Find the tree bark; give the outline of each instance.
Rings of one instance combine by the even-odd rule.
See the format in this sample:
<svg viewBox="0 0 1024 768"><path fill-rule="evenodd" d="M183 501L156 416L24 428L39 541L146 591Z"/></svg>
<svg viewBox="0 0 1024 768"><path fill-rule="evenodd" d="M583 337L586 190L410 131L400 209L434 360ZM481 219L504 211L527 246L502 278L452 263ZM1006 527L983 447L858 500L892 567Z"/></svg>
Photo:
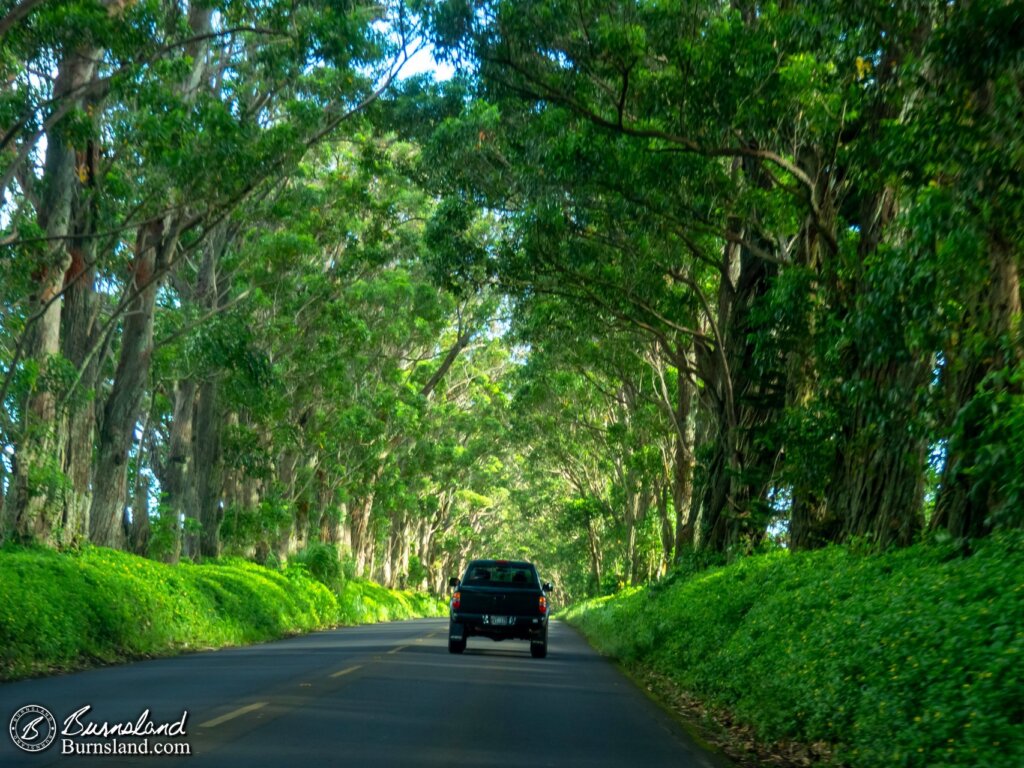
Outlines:
<svg viewBox="0 0 1024 768"><path fill-rule="evenodd" d="M172 419L168 439L167 455L160 478L162 495L161 514L171 521L171 538L164 556L168 562L177 563L181 555L182 545L181 519L194 513L195 505L194 483L192 479L193 459L193 433L197 386L195 379L188 378L177 382L174 387Z"/></svg>
<svg viewBox="0 0 1024 768"><path fill-rule="evenodd" d="M131 502L131 524L127 526L130 551L138 555L146 555L151 530L149 512L150 477L142 469L153 462L146 455L152 451L152 426L153 406L152 401L140 434L136 456L134 478L134 489Z"/></svg>
<svg viewBox="0 0 1024 768"><path fill-rule="evenodd" d="M299 457L291 448L280 450L277 460L277 484L280 489L279 502L294 507L294 492L296 480L296 474ZM296 519L293 511L289 516L287 521L279 525L274 534L273 549L279 560L283 562L294 552L295 532Z"/></svg>
<svg viewBox="0 0 1024 768"><path fill-rule="evenodd" d="M904 546L911 544L920 528L926 443L923 436L911 426L918 417L911 394L926 387L930 373L926 367L896 361L861 372L858 377L872 388L873 396L882 399L887 407L886 413L874 404L858 404L849 416L842 436L836 469L826 492L827 506L843 520L842 539L861 538L881 548L891 545Z"/></svg>
<svg viewBox="0 0 1024 768"><path fill-rule="evenodd" d="M73 237L70 250L71 262L64 279L64 303L61 314L61 346L63 355L79 373L79 384L67 398L67 405L62 415L65 440L62 467L70 486L64 494L62 522L65 542L72 544L88 540L96 414L96 388L99 365L95 356L89 354L96 340L97 299L95 289L95 267L97 244L94 234L97 216L96 179L99 152L97 143L90 142L86 150L78 154L79 179L84 178L84 194L78 196L73 205Z"/></svg>
<svg viewBox="0 0 1024 768"><path fill-rule="evenodd" d="M158 264L167 258L177 243L165 239L161 220L152 220L139 229L131 278L128 289L136 294L128 306L123 326L119 360L112 389L105 406L100 431L94 490L90 514L90 538L95 545L122 548L125 539L121 523L127 496L127 459L148 377L153 345L153 323L158 280L153 280Z"/></svg>
<svg viewBox="0 0 1024 768"><path fill-rule="evenodd" d="M682 553L693 548L695 536L695 528L693 496L694 444L695 435L691 417L693 390L689 375L686 371L688 362L684 353L681 349L676 355L677 379L677 400L675 418L676 427L672 482L672 497L675 514L674 560L678 561Z"/></svg>
<svg viewBox="0 0 1024 768"><path fill-rule="evenodd" d="M824 491L828 479L815 462L798 455L798 451L786 446L785 473L791 488L788 540L792 550L805 550L818 548L841 541L842 520L830 510L825 502ZM815 185L813 195L817 203L817 214L807 213L799 233L793 268L805 270L812 280L806 289L813 295L820 290L823 266L831 261L837 214L835 172L822 161L822 150L816 146L804 146L798 152L799 165ZM815 346L817 320L812 301L808 301L800 316L792 318L788 332L786 360L786 407L793 412L802 412L808 420L815 416L807 410L813 407L820 387L821 370ZM822 236L822 230L829 233L827 237Z"/></svg>
<svg viewBox="0 0 1024 768"><path fill-rule="evenodd" d="M397 543L396 586L402 589L410 588L408 581L410 561L413 551L413 532L408 513L404 513Z"/></svg>
<svg viewBox="0 0 1024 768"><path fill-rule="evenodd" d="M222 424L218 401L218 381L209 379L200 386L196 411L196 422L194 443L195 457L194 475L197 519L201 526L200 543L200 557L218 557L220 553L220 528L224 515L224 509L221 502L222 492Z"/></svg>
<svg viewBox="0 0 1024 768"><path fill-rule="evenodd" d="M357 575L364 576L372 558L373 543L370 522L374 500L374 491L370 490L363 498L357 500L350 504L352 549L355 560Z"/></svg>
<svg viewBox="0 0 1024 768"><path fill-rule="evenodd" d="M1011 245L999 236L990 237L989 260L986 284L974 293L976 297L962 323L964 331L959 337L960 345L945 350L942 382L954 418L949 427L953 433L947 447L934 515L930 523L932 530L947 530L954 538L975 538L990 532L992 527L990 516L997 502L998 490L989 478L972 471L980 460L981 436L992 413L976 405L980 387L987 377L1004 368L1019 364L1024 356L1021 347L1021 328L1022 304L1020 275ZM979 331L985 341L980 349L972 340ZM989 382L990 387L1006 387L1007 383Z"/></svg>
<svg viewBox="0 0 1024 768"><path fill-rule="evenodd" d="M158 281L155 276L170 264L177 245L177 226L173 221L154 218L140 228L136 244L136 252L129 289L139 293L128 306L123 325L119 362L112 389L105 407L100 431L94 490L90 515L90 534L94 543L109 546L122 546L124 537L119 523L126 499L127 463L128 450L138 417L138 409L148 380L153 344L153 324ZM202 77L208 40L204 35L210 31L212 8L194 3L189 8L188 22L195 39L185 48L192 61L192 67L188 76L178 89L185 101L193 99Z"/></svg>
<svg viewBox="0 0 1024 768"><path fill-rule="evenodd" d="M77 172L75 147L66 132L68 122L67 118L56 122L47 135L47 146L42 183L43 191L39 222L50 244L33 272L34 292L28 304L30 320L25 332L23 358L37 366L41 374L49 369L52 359L60 353L61 292L65 276L73 262L67 239L71 230L73 201L81 185ZM37 540L54 544L54 534L63 514L63 504L54 497L59 485L67 439L56 411L56 393L43 384L33 391L23 409L12 477L5 499L2 532L22 540ZM91 48L72 51L60 63L54 89L54 101L59 105L70 98L79 107L83 99L70 95L79 93L94 76L99 51ZM76 513L72 518L73 526L80 524Z"/></svg>
<svg viewBox="0 0 1024 768"><path fill-rule="evenodd" d="M656 485L655 500L659 523L659 531L661 547L661 561L658 569L659 575L663 573L673 561L675 534L672 517L670 515L669 506L671 488L669 483L663 480Z"/></svg>
<svg viewBox="0 0 1024 768"><path fill-rule="evenodd" d="M603 576L603 555L599 535L595 527L593 520L588 520L587 525L587 536L591 575L591 591L595 594L599 594L601 589L601 584Z"/></svg>
<svg viewBox="0 0 1024 768"><path fill-rule="evenodd" d="M932 376L930 361L913 356L897 335L883 338L859 336L851 340L842 374L846 390L853 394L839 403L841 426L833 472L825 494L828 511L842 519L842 539L861 538L882 549L890 545L906 546L912 543L922 524L923 476L927 446L922 427L919 398ZM860 225L858 264L860 275L849 294L837 293L839 312L845 312L844 321L866 310L857 306L859 296L873 290L865 264L877 253L898 207L893 189L883 189L862 201L858 218Z"/></svg>
<svg viewBox="0 0 1024 768"><path fill-rule="evenodd" d="M932 357L908 347L899 329L890 328L850 338L838 368L842 394L837 404L840 424L834 468L824 495L829 514L842 519L842 538L862 538L879 548L911 545L923 523L923 475L927 450L920 398L934 375ZM897 242L900 234L891 232L899 210L899 188L877 180L885 173L875 153L870 151L858 173L870 182L860 187L852 181L845 190L846 220L856 223L859 236L856 261L828 270L831 280L831 298L838 321L844 324L865 317L864 296L880 296L885 286L871 282L881 269L875 263L896 257L882 246L888 240ZM888 37L874 73L879 84L872 104L865 110L858 143L866 146L882 137L885 122L896 119L906 105L908 83L900 83L905 59L922 55L933 27L928 7L922 4L910 33ZM892 307L899 307L900 297L891 296Z"/></svg>
<svg viewBox="0 0 1024 768"><path fill-rule="evenodd" d="M390 588L396 589L403 586L407 572L409 559L411 530L408 511L404 510L395 510L390 517L390 522L387 546L386 566L384 570L384 584Z"/></svg>
<svg viewBox="0 0 1024 768"><path fill-rule="evenodd" d="M720 553L741 546L754 547L764 534L763 515L759 511L777 452L759 440L764 430L777 416L782 407L778 399L779 383L759 373L754 358L753 325L751 315L755 302L764 295L777 268L745 248L732 244L725 248L719 294L717 326L722 339L713 348L698 343L698 366L707 385L704 390L706 405L714 420L712 457L706 468L704 486L701 498L699 546Z"/></svg>

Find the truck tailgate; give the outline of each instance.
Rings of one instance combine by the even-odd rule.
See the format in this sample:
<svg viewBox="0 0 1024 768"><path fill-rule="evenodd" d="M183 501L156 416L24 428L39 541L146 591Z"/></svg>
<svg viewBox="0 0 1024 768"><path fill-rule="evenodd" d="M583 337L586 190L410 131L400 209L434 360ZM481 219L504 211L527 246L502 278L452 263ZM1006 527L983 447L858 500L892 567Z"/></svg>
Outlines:
<svg viewBox="0 0 1024 768"><path fill-rule="evenodd" d="M478 587L468 588L464 587L461 591L461 613L482 614L505 616L538 616L538 595L531 590L514 591L497 588Z"/></svg>

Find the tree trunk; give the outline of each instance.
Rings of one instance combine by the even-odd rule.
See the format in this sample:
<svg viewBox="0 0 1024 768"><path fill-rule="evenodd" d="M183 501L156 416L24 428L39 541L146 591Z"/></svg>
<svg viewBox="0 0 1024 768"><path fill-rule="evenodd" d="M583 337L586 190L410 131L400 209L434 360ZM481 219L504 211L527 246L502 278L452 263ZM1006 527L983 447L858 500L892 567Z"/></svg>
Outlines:
<svg viewBox="0 0 1024 768"><path fill-rule="evenodd" d="M389 533L381 552L380 574L379 583L389 588L394 588L396 574L395 567L395 549L392 535Z"/></svg>
<svg viewBox="0 0 1024 768"><path fill-rule="evenodd" d="M403 518L403 522L398 541L397 574L397 583L398 587L404 589L415 586L408 583L410 560L412 554L413 534L409 520L408 513Z"/></svg>
<svg viewBox="0 0 1024 768"><path fill-rule="evenodd" d="M906 258L883 247L887 239L897 241L901 235L889 233L899 211L898 189L871 179L884 177L887 172L872 151L858 174L872 181L859 189L854 181L846 188L847 220L856 224L859 237L855 262L830 269L833 306L842 324L861 319L865 314L892 311L890 323L874 323L883 327L874 333L861 333L849 339L840 364L839 377L843 394L837 405L841 424L833 472L825 492L828 514L842 519L842 537L861 537L878 547L911 545L922 525L923 479L927 448L921 398L934 375L931 357L908 347L900 330L892 327L900 322L899 307L903 299L885 282L873 283L885 259ZM906 90L900 86L905 58L921 56L933 27L927 8L921 7L916 29L909 35L889 38L881 50L875 73L878 83L874 103L864 110L863 125L857 142L867 144L883 137L885 122L897 119L905 106ZM863 297L888 298L887 305L865 308Z"/></svg>
<svg viewBox="0 0 1024 768"><path fill-rule="evenodd" d="M419 554L422 564L427 572L426 585L428 589L434 589L434 585L440 583L444 585L453 574L445 572L440 556L436 551L436 534L448 514L450 494L441 492L438 497L438 511L433 521L425 519L420 521L419 548Z"/></svg>
<svg viewBox="0 0 1024 768"><path fill-rule="evenodd" d="M369 561L366 570L366 577L372 580L375 578L377 562L377 556L378 552L376 547L371 545L369 553Z"/></svg>
<svg viewBox="0 0 1024 768"><path fill-rule="evenodd" d="M145 454L151 450L152 441L151 439L153 406L152 401L140 435L136 457L134 479L134 488L131 504L131 518L128 526L130 551L138 555L146 555L151 530L149 512L150 479L143 469L149 462Z"/></svg>
<svg viewBox="0 0 1024 768"><path fill-rule="evenodd" d="M171 220L153 219L140 228L136 244L136 252L129 289L139 292L128 306L123 325L120 356L112 390L105 406L100 432L94 491L90 515L90 534L94 543L109 546L121 546L124 536L119 523L126 499L128 449L138 417L138 409L147 383L153 347L153 325L156 295L159 282L155 275L170 264L177 242L176 226ZM210 31L212 9L193 2L189 9L188 23L195 39L186 46L186 52L192 59L192 68L178 90L184 100L191 101L198 87L205 67L205 56L208 40L204 35Z"/></svg>
<svg viewBox="0 0 1024 768"><path fill-rule="evenodd" d="M375 493L371 490L366 496L361 499L356 500L350 504L352 550L356 565L356 573L361 576L365 575L372 556L373 544L370 523Z"/></svg>
<svg viewBox="0 0 1024 768"><path fill-rule="evenodd" d="M754 335L757 331L751 316L755 304L767 291L777 267L743 247L730 243L724 250L718 304L717 328L721 338L713 347L704 342L697 345L697 363L705 382L704 399L715 424L712 434L715 449L705 471L700 514L700 547L723 553L741 546L749 549L763 537L767 520L762 508L766 491L778 452L762 439L765 431L781 411L780 382L756 364ZM746 173L757 180L760 174L757 169L748 167ZM733 221L729 226L735 231L742 231L739 222ZM764 242L763 247L770 251L773 246Z"/></svg>
<svg viewBox="0 0 1024 768"><path fill-rule="evenodd" d="M24 359L37 365L40 373L46 372L60 351L61 303L59 296L72 260L67 238L71 230L73 200L81 185L76 166L76 152L71 136L66 135L68 122L66 118L57 121L47 135L47 149L42 182L43 192L39 223L50 245L40 259L33 274L34 290L28 303L28 311L33 319L25 330ZM54 544L54 533L65 511L57 493L62 483L63 455L67 441L56 411L56 394L44 385L32 392L23 410L10 486L4 501L2 533L27 541L32 539ZM76 108L84 102L80 94L92 79L100 52L90 48L73 51L60 63L53 96L58 110L70 99ZM79 526L81 517L76 510L72 515L72 525Z"/></svg>
<svg viewBox="0 0 1024 768"><path fill-rule="evenodd" d="M241 475L239 482L239 495L234 514L238 515L240 511L244 512L255 513L259 508L263 498L264 489L261 480ZM257 562L265 563L270 553L270 540L264 535L259 535L253 545L255 549Z"/></svg>
<svg viewBox="0 0 1024 768"><path fill-rule="evenodd" d="M195 517L200 527L198 557L218 557L220 553L220 526L223 520L224 508L222 503L223 475L221 442L224 418L218 405L218 382L215 376L192 386L197 396L191 442L187 445L192 455L189 470L191 508L185 513ZM219 308L220 287L218 283L218 270L220 259L227 244L227 232L222 224L215 228L207 240L203 252L203 257L190 298L203 311L214 314ZM208 11L199 23L190 14L190 20L201 31L208 29L209 22ZM198 73L194 68L189 88L194 89ZM189 289L186 285L180 290L187 294Z"/></svg>
<svg viewBox="0 0 1024 768"><path fill-rule="evenodd" d="M659 521L659 529L661 548L661 562L658 569L659 575L663 573L672 561L674 548L675 532L672 519L669 512L670 488L668 482L660 481L657 486L655 494L656 505Z"/></svg>
<svg viewBox="0 0 1024 768"><path fill-rule="evenodd" d="M221 420L217 402L218 384L216 380L208 380L200 386L196 411L196 420L194 444L195 458L194 476L197 519L201 527L200 542L200 557L218 557L220 553L220 527L224 514L221 498L222 487Z"/></svg>
<svg viewBox="0 0 1024 768"><path fill-rule="evenodd" d="M294 503L294 493L296 481L296 472L299 459L298 455L291 449L284 449L279 452L277 463L277 484L280 488L280 503L286 504L291 508ZM279 560L283 562L294 551L295 529L295 515L291 513L286 521L280 522L274 534L273 549Z"/></svg>
<svg viewBox="0 0 1024 768"><path fill-rule="evenodd" d="M827 507L843 520L843 539L864 538L880 548L911 545L920 529L926 442L920 432L912 426L918 418L913 394L926 388L931 373L927 366L903 361L891 361L858 374L878 401L857 405L849 415L840 443L841 447L832 481L826 492Z"/></svg>
<svg viewBox="0 0 1024 768"><path fill-rule="evenodd" d="M800 230L793 269L804 270L809 279L807 301L783 332L786 337L786 407L792 412L802 413L809 420L814 418L813 407L821 387L821 370L815 347L817 321L812 298L820 289L823 266L830 263L833 255L831 241L835 239L836 220L835 171L822 161L823 152L819 146L807 145L798 150L799 166L814 183L813 197L817 202L817 213L806 215ZM828 480L828 472L822 472L817 462L801 455L795 446L786 446L785 473L791 488L788 541L791 550L802 550L818 548L840 541L842 533L842 520L828 509L823 492Z"/></svg>
<svg viewBox="0 0 1024 768"><path fill-rule="evenodd" d="M889 334L882 338L861 335L851 340L842 375L845 390L853 394L838 404L842 421L833 473L825 493L828 511L842 520L842 538L863 538L879 547L911 545L922 524L923 476L927 447L920 415L920 396L933 376L931 361L917 357L905 347L900 334ZM837 292L840 313L846 311L845 321L866 310L857 306L858 297L881 289L871 284L865 264L878 254L889 224L896 217L897 203L894 191L887 188L865 198L859 209L860 237L857 268L859 273L850 292Z"/></svg>
<svg viewBox="0 0 1024 768"><path fill-rule="evenodd" d="M301 551L307 547L309 543L309 535L311 523L310 518L310 504L307 497L300 495L295 502L295 551Z"/></svg>
<svg viewBox="0 0 1024 768"><path fill-rule="evenodd" d="M976 298L963 321L964 331L959 337L960 346L945 350L942 383L952 410L954 423L948 426L954 433L948 444L934 516L930 524L933 530L944 529L956 538L971 538L983 535L991 531L991 516L997 492L990 478L972 471L981 458L981 435L992 416L989 409L978 405L979 388L988 376L1006 367L1019 364L1022 358L1020 322L1022 314L1021 281L1012 246L1000 237L994 235L990 240L988 278L984 287L975 292ZM985 341L980 350L974 340L979 332ZM990 382L989 387L1007 387L1006 381L1000 383Z"/></svg>
<svg viewBox="0 0 1024 768"><path fill-rule="evenodd" d="M677 562L683 552L693 548L695 535L693 492L694 447L695 435L691 417L693 389L687 370L687 361L684 353L680 351L677 355L677 403L675 417L676 427L672 482L672 496L675 514L674 558Z"/></svg>
<svg viewBox="0 0 1024 768"><path fill-rule="evenodd" d="M627 533L627 552L626 556L627 568L626 580L631 586L640 583L642 571L641 563L647 556L639 550L637 539L639 530L646 520L651 500L651 496L645 482L635 483L636 478L630 478L631 485L635 485L627 495L627 517L626 521Z"/></svg>
<svg viewBox="0 0 1024 768"><path fill-rule="evenodd" d="M591 589L594 594L598 594L601 589L601 584L603 575L602 570L602 563L603 557L598 533L595 528L593 520L588 520L587 524L588 550L590 558L591 580Z"/></svg>
<svg viewBox="0 0 1024 768"><path fill-rule="evenodd" d="M338 524L337 529L338 533L338 537L337 541L343 553L351 556L353 552L351 523L350 506L346 501L340 505Z"/></svg>
<svg viewBox="0 0 1024 768"><path fill-rule="evenodd" d="M408 568L409 546L407 538L410 534L408 512L404 510L398 510L391 515L390 524L388 535L386 563L384 584L390 588L395 589L400 588L404 583Z"/></svg>
<svg viewBox="0 0 1024 768"><path fill-rule="evenodd" d="M151 220L139 230L129 290L137 294L128 305L124 319L119 360L112 389L105 406L100 431L94 490L90 514L90 538L94 544L111 547L123 547L124 533L121 526L127 494L127 459L148 377L153 345L153 322L158 281L155 277L158 262L162 264L176 244L165 239L161 220Z"/></svg>
<svg viewBox="0 0 1024 768"><path fill-rule="evenodd" d="M344 514L342 506L337 504L334 486L328 482L328 472L321 466L317 469L318 481L318 491L317 496L320 510L319 523L319 540L323 543L332 545L339 549L339 554L343 551L341 546Z"/></svg>
<svg viewBox="0 0 1024 768"><path fill-rule="evenodd" d="M149 477L142 473L138 473L135 480L135 487L132 502L132 517L129 536L129 548L132 553L141 556L146 556L151 532L151 526L148 511L148 501L151 488Z"/></svg>
<svg viewBox="0 0 1024 768"><path fill-rule="evenodd" d="M75 200L73 222L74 236L70 249L71 263L64 280L64 303L61 314L61 346L63 355L79 373L79 381L74 391L69 394L63 417L63 431L66 436L62 468L70 486L65 493L62 520L65 543L88 541L96 412L95 391L99 366L96 356L89 354L96 342L97 299L95 289L95 267L97 243L94 233L97 216L96 182L99 148L97 143L91 141L86 150L78 155L79 178L84 177L84 193Z"/></svg>
<svg viewBox="0 0 1024 768"><path fill-rule="evenodd" d="M174 387L174 404L166 458L160 478L162 495L161 514L171 520L171 538L163 555L168 562L177 563L181 555L182 541L181 520L187 516L193 516L196 505L192 475L193 461L193 431L197 384L194 379L186 379L176 383Z"/></svg>

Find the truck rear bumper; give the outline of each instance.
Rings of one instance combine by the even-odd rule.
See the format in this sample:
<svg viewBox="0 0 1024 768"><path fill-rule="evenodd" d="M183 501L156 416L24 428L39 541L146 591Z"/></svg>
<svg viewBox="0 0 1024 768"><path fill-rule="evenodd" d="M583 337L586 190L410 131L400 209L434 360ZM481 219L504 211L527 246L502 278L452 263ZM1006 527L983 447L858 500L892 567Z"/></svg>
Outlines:
<svg viewBox="0 0 1024 768"><path fill-rule="evenodd" d="M547 616L506 616L498 617L487 614L473 614L457 613L450 616L449 639L460 640L472 636L482 636L497 640L516 638L521 639L535 639L544 634L548 621Z"/></svg>

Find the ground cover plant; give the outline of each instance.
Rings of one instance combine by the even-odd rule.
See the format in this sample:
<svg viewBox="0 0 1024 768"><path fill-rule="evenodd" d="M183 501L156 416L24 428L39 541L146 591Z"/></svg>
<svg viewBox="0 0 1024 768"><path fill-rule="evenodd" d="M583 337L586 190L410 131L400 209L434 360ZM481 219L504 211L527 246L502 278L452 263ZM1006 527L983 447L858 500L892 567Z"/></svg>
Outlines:
<svg viewBox="0 0 1024 768"><path fill-rule="evenodd" d="M665 674L689 692L725 710L766 739L835 744L834 760L851 766L1015 766L1024 763L1024 703L1020 696L1024 664L1024 540L1016 534L991 537L968 556L952 545L920 545L882 555L864 555L839 546L815 552L768 554L578 604L564 613L599 649L624 661Z"/></svg>
<svg viewBox="0 0 1024 768"><path fill-rule="evenodd" d="M354 579L335 580L335 592L299 564L279 570L231 557L210 563L169 565L119 551L93 547L66 554L43 548L6 547L0 557L0 678L6 679L152 656L265 641L291 634L336 626L435 615L444 607L435 599L409 591L389 590L372 583Z"/></svg>

